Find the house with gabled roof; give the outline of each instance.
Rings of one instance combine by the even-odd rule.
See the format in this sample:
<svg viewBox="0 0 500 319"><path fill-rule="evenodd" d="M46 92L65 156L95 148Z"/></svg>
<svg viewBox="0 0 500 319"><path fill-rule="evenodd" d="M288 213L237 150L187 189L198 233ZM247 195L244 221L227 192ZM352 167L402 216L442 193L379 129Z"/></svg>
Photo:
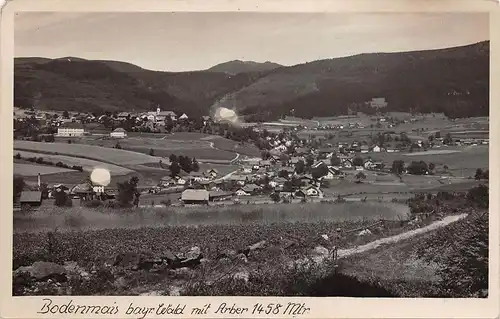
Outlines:
<svg viewBox="0 0 500 319"><path fill-rule="evenodd" d="M127 133L125 129L123 128L116 128L115 130L110 133L110 137L113 138L123 138L127 137Z"/></svg>
<svg viewBox="0 0 500 319"><path fill-rule="evenodd" d="M244 175L236 174L232 174L228 179L228 180L236 183L237 185L244 186L248 180L248 177Z"/></svg>
<svg viewBox="0 0 500 319"><path fill-rule="evenodd" d="M214 168L210 168L206 170L205 175L205 176L213 179L217 177L219 172L218 171L218 170Z"/></svg>
<svg viewBox="0 0 500 319"><path fill-rule="evenodd" d="M203 189L187 189L182 192L181 197L181 201L186 204L208 204L209 200L209 193L207 190Z"/></svg>
<svg viewBox="0 0 500 319"><path fill-rule="evenodd" d="M193 181L197 182L201 181L205 181L209 179L203 174L205 173L192 171L191 173L190 171L188 178Z"/></svg>

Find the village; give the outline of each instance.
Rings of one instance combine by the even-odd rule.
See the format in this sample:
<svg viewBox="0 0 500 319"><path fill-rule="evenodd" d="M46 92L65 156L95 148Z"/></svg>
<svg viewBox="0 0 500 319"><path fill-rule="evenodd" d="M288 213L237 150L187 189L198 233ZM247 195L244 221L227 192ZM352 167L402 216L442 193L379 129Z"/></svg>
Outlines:
<svg viewBox="0 0 500 319"><path fill-rule="evenodd" d="M159 207L200 204L209 205L287 203L383 200L385 192L396 196L385 196L385 200L405 199L402 193L412 193L403 182L403 175L432 177L441 184L448 184L455 180L446 163L440 167L432 162L409 160L405 162L398 155L425 154L428 159L434 152L455 153L458 148L488 145L488 138L483 136L471 138L467 136L452 137L450 133L424 128L426 117L399 113L392 117L390 113L380 112L388 104L381 98L368 102L378 113L373 116L343 116L319 121L300 119L289 116L275 122L249 123L235 127L215 121L209 116L191 119L184 113L179 116L172 111L162 111L159 106L155 112L135 113L121 112L100 115L63 112L36 112L32 110L14 113L14 136L16 140L36 141L40 143L88 143L77 139L93 138L112 141L108 146L120 150L130 137L146 140L142 133L162 136L179 132L218 134L241 143L249 142L258 147L259 157L239 154L227 162L234 169L221 171L208 161L201 170L197 159L172 153L161 157L158 164L164 173L157 177L154 185L136 185L134 205ZM44 199L53 199L58 192L66 192L68 198L86 202L98 199L105 201L115 199L119 192L118 187L95 185L87 178L78 183L45 183L38 172L36 182L27 187L16 202L16 207L39 207ZM65 167L63 163L49 163L38 157L22 159L20 153L15 154L19 160ZM352 190L349 194L337 190L345 185ZM412 130L406 131L397 128L410 125ZM68 168L83 171L79 165ZM148 155L154 156L155 149L151 148ZM438 114L439 119L454 122ZM384 191L384 186L389 186L392 190ZM480 179L485 176L476 174L475 178ZM460 176L457 181L463 181L464 176ZM368 184L373 187L366 191Z"/></svg>

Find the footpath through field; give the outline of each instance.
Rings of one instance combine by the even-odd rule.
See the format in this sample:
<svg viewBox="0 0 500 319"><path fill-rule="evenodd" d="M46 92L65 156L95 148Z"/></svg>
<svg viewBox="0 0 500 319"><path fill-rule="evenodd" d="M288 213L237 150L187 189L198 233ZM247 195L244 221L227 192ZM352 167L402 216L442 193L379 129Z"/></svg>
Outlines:
<svg viewBox="0 0 500 319"><path fill-rule="evenodd" d="M427 226L420 228L396 235L389 237L383 238L354 248L346 249L338 249L338 258L341 258L375 249L384 244L389 244L396 243L403 240L441 228L466 217L468 214L461 214L459 215L448 216L439 221L434 222Z"/></svg>

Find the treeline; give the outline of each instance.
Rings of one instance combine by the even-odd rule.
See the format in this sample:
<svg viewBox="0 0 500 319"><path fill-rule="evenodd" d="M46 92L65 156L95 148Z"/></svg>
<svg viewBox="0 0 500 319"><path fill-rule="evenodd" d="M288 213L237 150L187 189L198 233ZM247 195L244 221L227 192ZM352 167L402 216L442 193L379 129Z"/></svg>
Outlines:
<svg viewBox="0 0 500 319"><path fill-rule="evenodd" d="M33 163L44 165L54 166L64 168L75 170L80 171L78 172L83 172L83 168L82 166L74 165L68 165L61 162L54 162L45 160L43 157L31 157L23 158L20 153L17 153L14 157L15 159L20 160L22 159Z"/></svg>
<svg viewBox="0 0 500 319"><path fill-rule="evenodd" d="M172 153L169 157L170 163L169 167L171 174L172 177L176 177L180 174L181 170L186 172L189 173L195 171L193 172L198 172L199 170L199 165L197 161L194 157L192 159L187 156L183 156L183 155L178 156Z"/></svg>

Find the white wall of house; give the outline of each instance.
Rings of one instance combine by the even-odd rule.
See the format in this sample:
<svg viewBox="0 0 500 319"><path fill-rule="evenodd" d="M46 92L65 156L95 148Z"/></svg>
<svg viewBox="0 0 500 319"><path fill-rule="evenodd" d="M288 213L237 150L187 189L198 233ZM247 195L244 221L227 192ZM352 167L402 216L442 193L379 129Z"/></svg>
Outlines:
<svg viewBox="0 0 500 319"><path fill-rule="evenodd" d="M127 136L125 132L111 132L110 135L111 137L116 138L125 138Z"/></svg>
<svg viewBox="0 0 500 319"><path fill-rule="evenodd" d="M84 135L85 132L83 128L63 128L59 127L58 129L57 136L67 137L76 136L80 136Z"/></svg>

